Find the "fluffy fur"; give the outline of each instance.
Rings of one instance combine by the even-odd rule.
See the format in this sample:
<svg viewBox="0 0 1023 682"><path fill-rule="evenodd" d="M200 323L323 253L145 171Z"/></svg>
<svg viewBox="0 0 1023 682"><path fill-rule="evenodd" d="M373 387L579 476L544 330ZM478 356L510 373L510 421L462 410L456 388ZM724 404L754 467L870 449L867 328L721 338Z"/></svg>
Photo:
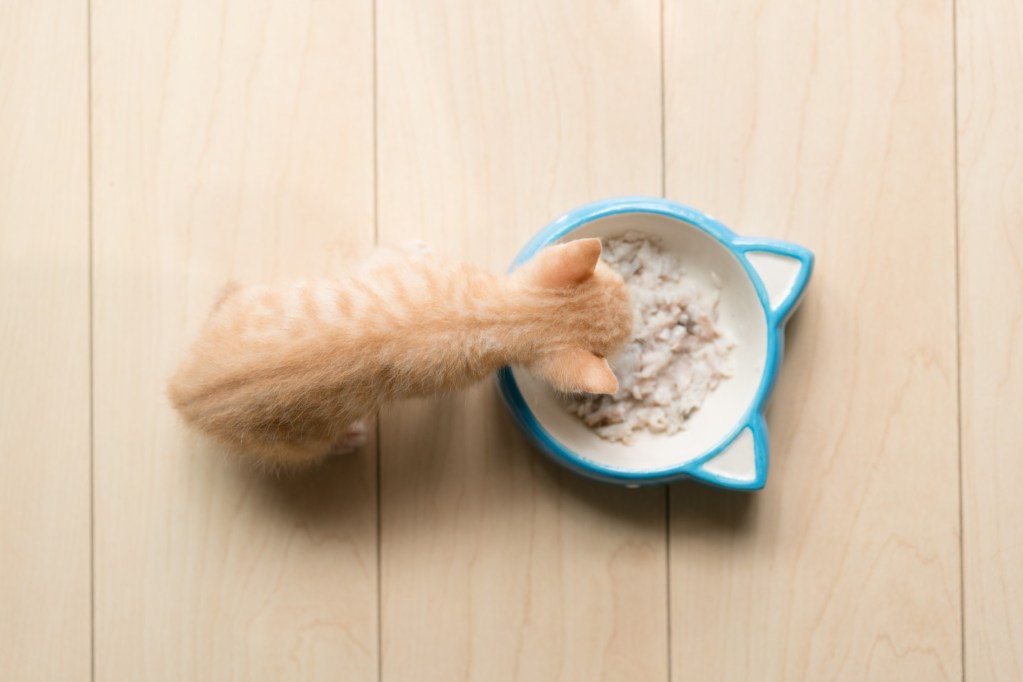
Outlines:
<svg viewBox="0 0 1023 682"><path fill-rule="evenodd" d="M273 468L309 465L333 453L350 450L362 441L363 420L387 401L464 388L506 364L523 364L563 392L615 393L619 384L604 358L616 352L631 336L632 311L622 279L599 260L602 245L598 239L584 239L546 249L510 276L496 276L467 264L447 262L418 249L382 251L361 274L348 280L326 279L306 280L278 287L229 288L219 300L189 356L169 382L169 399L187 422L240 454Z"/></svg>

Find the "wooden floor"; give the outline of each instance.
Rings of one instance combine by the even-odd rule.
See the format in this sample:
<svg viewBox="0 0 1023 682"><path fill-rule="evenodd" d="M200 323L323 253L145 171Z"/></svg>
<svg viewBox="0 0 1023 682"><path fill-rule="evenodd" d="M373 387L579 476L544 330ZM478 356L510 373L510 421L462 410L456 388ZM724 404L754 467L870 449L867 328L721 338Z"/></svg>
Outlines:
<svg viewBox="0 0 1023 682"><path fill-rule="evenodd" d="M1023 673L1023 8L1018 0L718 0L416 0L3 0L0 17L0 680L564 680L924 680L1019 681ZM499 271L548 219L587 200L622 194L662 194L706 210L741 232L806 243L819 257L808 297L789 329L786 361L769 415L773 456L768 488L748 496L687 485L630 491L587 482L545 461L521 439L488 383L460 396L388 408L365 451L300 479L264 479L240 469L180 427L162 387L225 280L322 273L349 265L377 243L420 238L451 254Z"/></svg>

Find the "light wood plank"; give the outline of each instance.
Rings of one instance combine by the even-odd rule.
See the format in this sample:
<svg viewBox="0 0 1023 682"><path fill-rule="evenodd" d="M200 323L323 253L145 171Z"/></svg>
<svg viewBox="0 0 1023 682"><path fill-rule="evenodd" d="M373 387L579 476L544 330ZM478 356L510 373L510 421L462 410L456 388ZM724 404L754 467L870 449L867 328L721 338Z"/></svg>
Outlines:
<svg viewBox="0 0 1023 682"><path fill-rule="evenodd" d="M1023 424L1019 418L1023 411L1023 7L1012 0L958 0L957 5L957 69L961 363L965 657L967 680L998 682L1023 679Z"/></svg>
<svg viewBox="0 0 1023 682"><path fill-rule="evenodd" d="M664 490L627 491L584 481L555 467L529 448L506 415L491 382L460 395L387 409L381 419L383 678L397 680L658 680L667 675ZM524 242L555 215L585 201L609 195L660 192L659 3L625 3L439 0L414 3L378 1L378 118L381 243L421 238L443 252L501 272Z"/></svg>
<svg viewBox="0 0 1023 682"><path fill-rule="evenodd" d="M0 337L0 591L0 680L84 680L90 677L90 460L88 84L86 4L45 0L17 0L0 4Z"/></svg>
<svg viewBox="0 0 1023 682"><path fill-rule="evenodd" d="M961 676L953 145L952 12L951 2L847 1L814 3L683 0L666 4L667 186L670 196L708 210L743 233L775 235L806 244L818 254L817 269L806 304L790 326L786 361L769 416L774 459L767 489L751 498L680 486L671 492L672 661L675 680L954 680Z"/></svg>
<svg viewBox="0 0 1023 682"><path fill-rule="evenodd" d="M96 673L103 680L366 680L377 678L375 448L298 478L268 479L244 470L183 429L163 395L164 382L199 329L220 287L230 278L245 281L320 274L373 243L372 5L366 0L330 3L282 0L136 2L93 0L95 244Z"/></svg>

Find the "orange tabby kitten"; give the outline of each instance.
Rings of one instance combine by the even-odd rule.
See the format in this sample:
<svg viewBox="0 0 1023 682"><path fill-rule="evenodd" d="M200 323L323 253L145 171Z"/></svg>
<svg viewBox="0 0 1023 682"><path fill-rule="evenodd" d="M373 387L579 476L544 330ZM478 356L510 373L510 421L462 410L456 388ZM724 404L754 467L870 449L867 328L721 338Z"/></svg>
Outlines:
<svg viewBox="0 0 1023 682"><path fill-rule="evenodd" d="M570 392L615 393L619 384L604 358L619 349L631 335L632 312L622 278L600 261L601 245L599 239L583 239L544 249L530 262L509 276L496 276L469 265L446 262L421 250L384 251L355 278L306 280L281 287L256 286L229 290L219 301L186 362L169 381L170 400L188 423L256 462L276 468L306 465L359 446L365 433L362 420L388 401L466 387L506 364L524 364L559 390Z"/></svg>

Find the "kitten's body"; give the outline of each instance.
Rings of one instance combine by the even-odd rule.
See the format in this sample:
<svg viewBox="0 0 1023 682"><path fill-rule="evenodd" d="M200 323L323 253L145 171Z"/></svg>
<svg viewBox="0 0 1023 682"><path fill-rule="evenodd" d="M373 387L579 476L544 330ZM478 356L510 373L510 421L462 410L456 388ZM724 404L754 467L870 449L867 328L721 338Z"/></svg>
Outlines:
<svg viewBox="0 0 1023 682"><path fill-rule="evenodd" d="M528 365L558 388L566 391L615 392L618 384L603 358L616 350L630 337L631 310L622 280L599 261L599 240L581 240L547 250L511 276L499 277L465 264L451 263L423 253L387 253L355 278L308 280L280 287L255 286L228 291L216 306L189 358L170 381L170 399L188 422L237 451L270 466L296 466L317 461L329 453L347 449L359 438L360 420L376 411L383 402L463 388L509 363Z"/></svg>

